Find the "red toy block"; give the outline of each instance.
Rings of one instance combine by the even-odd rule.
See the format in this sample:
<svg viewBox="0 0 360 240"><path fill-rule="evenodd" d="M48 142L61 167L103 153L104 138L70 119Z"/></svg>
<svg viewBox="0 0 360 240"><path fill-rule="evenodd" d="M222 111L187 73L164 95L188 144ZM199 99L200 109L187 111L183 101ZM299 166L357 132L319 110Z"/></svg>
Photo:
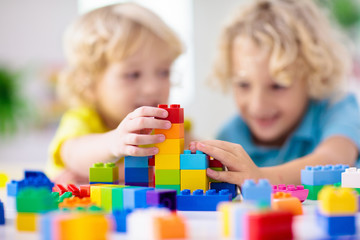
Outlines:
<svg viewBox="0 0 360 240"><path fill-rule="evenodd" d="M80 190L75 186L77 185L72 184L68 184L67 187L68 191L72 193L72 195L76 197L80 197Z"/></svg>
<svg viewBox="0 0 360 240"><path fill-rule="evenodd" d="M294 186L296 185L290 185L281 184L277 185L273 185L272 188L272 193L282 192L289 193L293 196L297 198L302 202L306 200L309 193L309 189L304 189L304 186L302 185Z"/></svg>
<svg viewBox="0 0 360 240"><path fill-rule="evenodd" d="M167 104L159 104L158 107L161 108L162 108L168 111L168 117L164 119L167 120L168 120L172 123L184 123L184 109L179 107L181 106L178 104L171 104L169 108Z"/></svg>
<svg viewBox="0 0 360 240"><path fill-rule="evenodd" d="M68 191L64 186L60 184L56 184L52 189L52 192L59 192L59 195L61 195L66 192Z"/></svg>
<svg viewBox="0 0 360 240"><path fill-rule="evenodd" d="M286 240L293 239L292 224L293 220L293 216L290 212L282 211L270 211L266 212L252 212L248 214L246 218L247 220L246 227L245 231L246 235L245 239L258 240L275 240L273 239L280 240Z"/></svg>
<svg viewBox="0 0 360 240"><path fill-rule="evenodd" d="M209 163L209 167L212 168L214 167L221 168L223 167L223 165L219 160L213 159L211 159L207 162Z"/></svg>
<svg viewBox="0 0 360 240"><path fill-rule="evenodd" d="M155 155L151 155L153 156L149 156L148 161L148 166L155 166Z"/></svg>
<svg viewBox="0 0 360 240"><path fill-rule="evenodd" d="M90 185L81 185L80 188L80 197L84 198L85 197L90 197Z"/></svg>

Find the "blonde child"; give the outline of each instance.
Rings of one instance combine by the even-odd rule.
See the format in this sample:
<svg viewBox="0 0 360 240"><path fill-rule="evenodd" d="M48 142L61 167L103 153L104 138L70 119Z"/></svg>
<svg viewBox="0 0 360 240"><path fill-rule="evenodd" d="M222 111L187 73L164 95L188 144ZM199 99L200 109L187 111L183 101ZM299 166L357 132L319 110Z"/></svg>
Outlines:
<svg viewBox="0 0 360 240"><path fill-rule="evenodd" d="M224 29L221 36L219 52L215 66L214 75L224 87L231 86L239 113L225 125L218 135L218 140L213 140L191 143L190 150L198 149L221 161L230 171L217 172L207 169L207 175L212 178L240 185L246 179L268 178L272 184L300 184L300 170L308 165L345 164L354 165L359 156L360 140L360 117L358 105L354 96L340 93L341 85L346 79L349 68L349 57L326 18L312 0L253 0L241 8Z"/></svg>
<svg viewBox="0 0 360 240"><path fill-rule="evenodd" d="M138 146L163 142L166 137L162 134L150 135L153 128L168 129L172 126L169 121L159 119L167 116L167 110L156 108L158 104L167 103L170 89L170 69L173 62L182 52L182 45L175 33L157 16L147 9L135 4L117 4L97 9L79 17L69 28L65 35L65 46L68 62L68 68L64 71L60 80L59 90L61 96L65 98L71 107L63 116L55 136L50 146L50 158L48 166L48 172L55 182L68 182L77 183L88 182L88 174L90 166L96 162L116 162L126 155L139 156L155 155L159 150L155 147L142 148ZM123 178L123 166L120 162L120 178Z"/></svg>

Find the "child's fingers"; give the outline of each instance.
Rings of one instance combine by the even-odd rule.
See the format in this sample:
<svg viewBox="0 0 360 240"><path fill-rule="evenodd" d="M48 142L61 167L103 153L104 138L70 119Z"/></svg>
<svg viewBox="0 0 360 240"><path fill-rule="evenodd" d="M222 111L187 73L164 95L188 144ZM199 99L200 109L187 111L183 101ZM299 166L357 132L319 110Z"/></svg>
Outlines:
<svg viewBox="0 0 360 240"><path fill-rule="evenodd" d="M204 142L197 142L196 145L196 149L197 149L220 161L222 164L228 167L236 169L237 161L235 161L236 159L233 154L215 146L208 145L203 143Z"/></svg>
<svg viewBox="0 0 360 240"><path fill-rule="evenodd" d="M159 143L164 141L165 140L165 136L163 134L149 135L133 134L129 134L126 136L125 143L125 144L130 145L143 145Z"/></svg>
<svg viewBox="0 0 360 240"><path fill-rule="evenodd" d="M229 142L218 140L204 140L206 141L201 141L203 144L216 147L221 149L227 152L232 153L235 157L235 150L237 150L236 153L240 147L241 148L242 148L241 145Z"/></svg>
<svg viewBox="0 0 360 240"><path fill-rule="evenodd" d="M130 119L134 119L140 117L152 117L165 118L168 116L168 112L164 109L159 108L155 107L144 106L136 109L128 115L129 120Z"/></svg>
<svg viewBox="0 0 360 240"><path fill-rule="evenodd" d="M207 170L207 176L211 178L222 182L226 182L238 185L241 185L243 180L241 176L241 173L237 172L227 171L215 171L209 168Z"/></svg>
<svg viewBox="0 0 360 240"><path fill-rule="evenodd" d="M170 121L157 119L146 117L138 117L140 118L136 118L130 121L126 124L126 127L129 132L132 132L137 131L143 129L170 129L171 127L171 123Z"/></svg>
<svg viewBox="0 0 360 240"><path fill-rule="evenodd" d="M129 145L125 147L125 149L124 154L130 156L149 156L157 154L159 150L155 147L145 148L134 146Z"/></svg>

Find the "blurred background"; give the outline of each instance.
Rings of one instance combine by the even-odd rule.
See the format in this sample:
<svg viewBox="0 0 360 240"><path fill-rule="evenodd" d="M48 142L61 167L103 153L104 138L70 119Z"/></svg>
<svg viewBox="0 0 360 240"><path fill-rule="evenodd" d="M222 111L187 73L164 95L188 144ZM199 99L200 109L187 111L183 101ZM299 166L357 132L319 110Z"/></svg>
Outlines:
<svg viewBox="0 0 360 240"><path fill-rule="evenodd" d="M13 179L22 178L23 169L43 169L47 158L47 151L49 143L53 136L64 108L57 100L55 92L55 86L58 73L65 64L62 46L62 35L69 23L80 14L98 7L114 3L128 1L114 0L0 0L0 172L6 173ZM180 103L185 110L185 117L192 119L194 136L199 139L213 138L220 127L236 110L230 95L225 96L217 89L212 89L206 81L211 68L221 27L227 16L239 5L246 0L132 0L151 9L163 18L179 35L186 47L186 52L176 61L172 80L174 84L169 103ZM316 0L327 9L332 18L333 24L339 26L346 34L351 41L347 44L351 50L354 59L353 70L353 75L348 83L348 88L359 96L360 62L360 2L356 0Z"/></svg>

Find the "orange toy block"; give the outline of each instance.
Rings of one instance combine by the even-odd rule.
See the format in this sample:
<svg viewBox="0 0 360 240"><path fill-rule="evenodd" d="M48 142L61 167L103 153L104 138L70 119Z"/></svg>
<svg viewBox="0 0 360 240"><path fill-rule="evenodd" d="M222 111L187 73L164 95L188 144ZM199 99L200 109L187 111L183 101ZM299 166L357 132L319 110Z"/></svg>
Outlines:
<svg viewBox="0 0 360 240"><path fill-rule="evenodd" d="M154 222L155 234L155 238L158 239L186 239L187 237L187 232L186 228L185 219L176 214L172 214L168 215L159 217L155 217Z"/></svg>
<svg viewBox="0 0 360 240"><path fill-rule="evenodd" d="M209 182L208 178L206 174L206 170L180 170L181 191L185 189L190 189L191 192L195 191L193 190L201 189L205 192L208 190L209 186Z"/></svg>
<svg viewBox="0 0 360 240"><path fill-rule="evenodd" d="M94 204L89 197L82 198L76 197L73 197L69 198L65 198L62 203L59 203L59 208L67 208L84 207L89 207Z"/></svg>
<svg viewBox="0 0 360 240"><path fill-rule="evenodd" d="M181 138L177 139L166 139L164 142L155 144L155 145L159 150L158 155L165 154L179 154L183 153L184 149L184 138ZM155 161L156 163L156 160Z"/></svg>
<svg viewBox="0 0 360 240"><path fill-rule="evenodd" d="M166 139L175 139L184 138L184 123L173 123L170 129L155 129L154 132L156 134L164 134Z"/></svg>
<svg viewBox="0 0 360 240"><path fill-rule="evenodd" d="M295 197L291 196L291 193L278 192L272 195L272 209L277 210L281 210L290 212L295 215L302 215L303 213L302 205L299 199Z"/></svg>

